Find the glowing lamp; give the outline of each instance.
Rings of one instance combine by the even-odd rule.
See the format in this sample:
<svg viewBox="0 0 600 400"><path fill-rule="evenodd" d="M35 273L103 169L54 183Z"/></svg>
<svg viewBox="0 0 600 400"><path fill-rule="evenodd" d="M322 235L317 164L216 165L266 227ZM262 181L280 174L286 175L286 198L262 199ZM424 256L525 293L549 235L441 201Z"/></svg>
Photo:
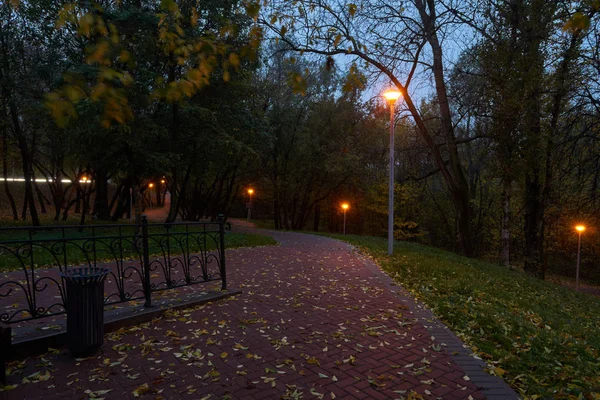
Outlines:
<svg viewBox="0 0 600 400"><path fill-rule="evenodd" d="M579 233L580 231L580 233L585 231L586 229L587 228L583 225L579 225L575 226L575 228Z"/></svg>
<svg viewBox="0 0 600 400"><path fill-rule="evenodd" d="M248 189L248 191L247 191L249 195L251 195L255 192L254 191L253 189Z"/></svg>
<svg viewBox="0 0 600 400"><path fill-rule="evenodd" d="M148 187L149 185L149 189L150 188L154 187L154 184L153 183L149 183Z"/></svg>
<svg viewBox="0 0 600 400"><path fill-rule="evenodd" d="M382 95L389 101L391 102L395 102L397 100L401 97L401 92L392 89L392 90L385 91Z"/></svg>
<svg viewBox="0 0 600 400"><path fill-rule="evenodd" d="M343 210L347 210L349 207L350 206L346 203L343 203L341 206Z"/></svg>

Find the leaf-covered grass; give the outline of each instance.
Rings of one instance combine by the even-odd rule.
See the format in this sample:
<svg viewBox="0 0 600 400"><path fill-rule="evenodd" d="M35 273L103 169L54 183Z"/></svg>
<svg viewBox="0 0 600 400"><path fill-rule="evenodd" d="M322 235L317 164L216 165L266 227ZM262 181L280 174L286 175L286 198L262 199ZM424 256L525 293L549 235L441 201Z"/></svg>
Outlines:
<svg viewBox="0 0 600 400"><path fill-rule="evenodd" d="M93 253L90 246L93 234L98 238L95 242L96 262L113 261L117 258L129 259L139 257L133 242L135 226L118 227L95 228L92 235L91 226L85 226L83 232L76 229L66 229L64 236L69 240L66 245L66 259L68 265L76 265L86 263L89 257L93 262ZM62 231L50 229L37 231L31 238L35 241L45 241L36 243L33 249L33 261L37 268L56 265L56 261L52 253L53 247L61 245L60 241L54 241L62 238ZM0 231L0 271L6 271L23 268L16 256L1 246L17 249L19 243L1 244L3 240L15 241L28 239L28 231L6 232ZM168 243L171 254L176 255L188 251L192 253L197 252L204 246L203 242L199 243L194 239L198 238L203 241L204 236L192 233L202 231L189 228L193 235L187 243L182 241L185 236L175 234L185 232L185 226L177 226L169 230L173 234ZM225 248L250 247L273 245L277 243L272 237L258 234L248 234L225 232ZM158 244L166 230L160 226L149 226L149 255L161 255L166 249L166 243ZM213 250L217 248L218 232L213 235L207 235L205 245L207 250ZM54 248L61 266L65 264L62 250L58 247ZM122 249L114 247L115 241L120 235L125 239L119 243ZM30 260L24 257L23 261L29 269ZM86 252L81 249L87 247Z"/></svg>
<svg viewBox="0 0 600 400"><path fill-rule="evenodd" d="M588 294L581 293L482 261L466 258L456 254L421 245L401 242L395 244L395 254L390 258L387 254L386 239L371 237L328 235L354 244L373 257L385 271L417 298L426 304L464 341L490 365L490 373L500 375L525 398L577 398L600 399L600 299Z"/></svg>

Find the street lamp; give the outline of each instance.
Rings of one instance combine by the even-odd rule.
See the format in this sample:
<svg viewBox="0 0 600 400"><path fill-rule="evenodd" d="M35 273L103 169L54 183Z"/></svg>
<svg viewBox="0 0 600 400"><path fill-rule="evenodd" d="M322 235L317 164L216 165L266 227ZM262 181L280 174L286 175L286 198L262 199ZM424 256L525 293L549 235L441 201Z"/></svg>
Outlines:
<svg viewBox="0 0 600 400"><path fill-rule="evenodd" d="M250 187L247 191L247 192L249 196L249 202L247 206L248 210L247 216L247 220L250 221L251 219L252 200L252 196L254 192L255 191L251 188Z"/></svg>
<svg viewBox="0 0 600 400"><path fill-rule="evenodd" d="M151 208L153 208L152 193L152 188L154 187L154 183L150 182L148 185L149 190L150 189L148 192L148 200ZM144 199L146 196L147 195L144 195Z"/></svg>
<svg viewBox="0 0 600 400"><path fill-rule="evenodd" d="M346 211L348 210L349 206L349 204L347 203L342 203L341 206L343 210L343 235L346 235Z"/></svg>
<svg viewBox="0 0 600 400"><path fill-rule="evenodd" d="M580 264L581 242L581 237L582 233L587 229L584 225L577 225L575 228L578 233L578 250L577 254L576 275L576 291L579 291L579 282Z"/></svg>
<svg viewBox="0 0 600 400"><path fill-rule="evenodd" d="M401 96L400 92L392 89L385 92L383 94L387 101L390 107L390 138L389 161L389 182L388 217L388 255L393 255L394 227L394 107L395 103Z"/></svg>

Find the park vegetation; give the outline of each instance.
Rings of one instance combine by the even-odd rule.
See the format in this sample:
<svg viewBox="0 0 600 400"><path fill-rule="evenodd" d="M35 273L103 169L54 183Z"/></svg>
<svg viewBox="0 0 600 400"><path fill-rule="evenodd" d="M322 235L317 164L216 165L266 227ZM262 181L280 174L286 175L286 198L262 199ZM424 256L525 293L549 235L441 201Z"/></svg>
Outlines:
<svg viewBox="0 0 600 400"><path fill-rule="evenodd" d="M387 218L387 189L388 109L379 92L392 86L403 93L396 110L396 202L395 237L494 260L507 267L519 267L542 280L549 273L572 274L577 241L572 226L580 221L590 227L584 238L582 272L586 279L600 281L598 264L600 199L600 70L598 1L513 0L509 1L356 1L275 0L264 2L229 0L191 1L104 0L80 2L45 0L30 2L14 0L0 3L0 152L3 186L2 211L10 219L36 225L48 220L63 222L75 213L82 224L91 216L99 221L119 221L133 209L137 221L150 196L160 206L168 189L171 199L166 221L213 219L219 214L243 216L247 187L254 187L254 217L273 220L275 229L341 230L341 201L349 201L348 232L384 236ZM25 178L24 183L8 182L11 175Z"/></svg>

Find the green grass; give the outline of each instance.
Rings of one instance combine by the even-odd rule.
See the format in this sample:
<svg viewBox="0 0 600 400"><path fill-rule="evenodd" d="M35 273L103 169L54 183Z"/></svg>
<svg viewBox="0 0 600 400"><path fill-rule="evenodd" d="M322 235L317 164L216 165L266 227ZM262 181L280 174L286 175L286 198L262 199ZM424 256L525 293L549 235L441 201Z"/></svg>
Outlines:
<svg viewBox="0 0 600 400"><path fill-rule="evenodd" d="M355 245L375 259L389 275L423 302L481 357L491 365L490 372L500 376L526 398L577 398L600 399L600 298L581 293L482 261L467 258L438 249L410 243L396 243L393 257L388 257L386 240L380 238L326 234Z"/></svg>
<svg viewBox="0 0 600 400"><path fill-rule="evenodd" d="M252 222L255 226L256 228L274 230L275 228L274 220L262 220L256 219L258 220L252 220Z"/></svg>
<svg viewBox="0 0 600 400"><path fill-rule="evenodd" d="M46 266L56 265L56 261L52 254L52 246L59 246L60 242L55 240L62 238L62 232L49 228L37 231L32 237L34 241L45 241L35 243L33 254L33 262L38 268ZM86 262L88 256L93 262L93 252L89 250L85 252L81 249L93 236L91 226L85 226L83 230L73 229L65 230L65 238L69 239L66 246L66 257L68 265L78 265ZM27 231L20 231L10 232L0 231L0 271L8 271L22 268L16 256L1 247L5 246L15 249L20 243L1 243L7 240L14 241L25 240L28 236ZM113 244L112 238L116 238L119 234L118 227L94 228L95 237L101 237L95 243L97 261L114 261L115 256L110 249ZM272 237L258 234L246 234L226 232L225 237L225 248L248 247L272 245L277 243ZM125 259L139 257L132 242L135 229L134 225L121 228L120 235L127 238L121 242L122 248L122 253L117 249L117 258ZM165 231L162 226L149 226L149 255L161 255L166 248L165 242L161 246L158 242L163 236L156 236L154 241L152 235L162 235ZM183 250L181 244L182 235L174 235L168 240L171 254L181 254ZM206 236L206 250L213 250L217 248L218 233ZM203 244L190 240L188 245L185 245L185 251L198 252ZM172 233L185 231L185 226L176 226L169 231ZM61 265L65 264L62 251L55 247L58 253L58 259ZM30 259L23 256L22 261L29 267ZM201 232L191 227L189 232ZM194 239L203 236L193 235Z"/></svg>

